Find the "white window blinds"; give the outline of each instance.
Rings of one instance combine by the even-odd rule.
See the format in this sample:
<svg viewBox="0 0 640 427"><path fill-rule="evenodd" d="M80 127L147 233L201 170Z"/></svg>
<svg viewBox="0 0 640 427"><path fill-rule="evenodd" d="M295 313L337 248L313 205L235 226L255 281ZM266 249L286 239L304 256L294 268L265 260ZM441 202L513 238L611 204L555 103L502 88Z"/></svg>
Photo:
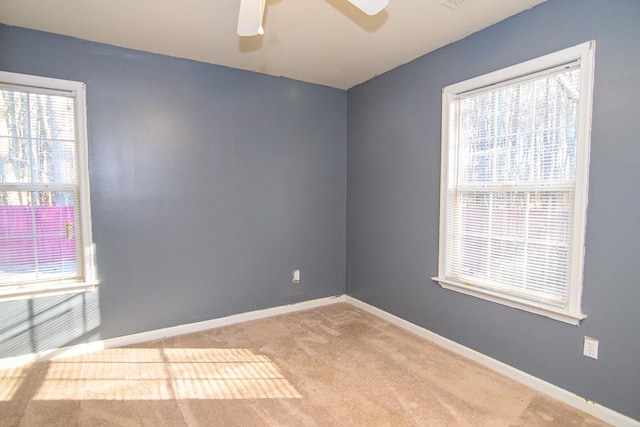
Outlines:
<svg viewBox="0 0 640 427"><path fill-rule="evenodd" d="M0 83L0 292L19 289L22 293L28 285L49 284L48 288L83 282L88 278L86 268L88 264L86 247L90 242L83 241L91 234L83 229L81 175L79 156L85 152L79 150L82 140L79 119L78 91L65 91L10 84L6 82ZM4 77L12 78L12 73L4 73Z"/></svg>
<svg viewBox="0 0 640 427"><path fill-rule="evenodd" d="M437 281L555 311L568 311L579 317L586 196L586 176L588 164L588 141L584 134L584 104L590 104L590 93L584 93L585 83L581 61L574 59L554 67L533 69L531 73L497 81L491 84L446 94L446 139L443 143L443 177L441 216L441 264Z"/></svg>

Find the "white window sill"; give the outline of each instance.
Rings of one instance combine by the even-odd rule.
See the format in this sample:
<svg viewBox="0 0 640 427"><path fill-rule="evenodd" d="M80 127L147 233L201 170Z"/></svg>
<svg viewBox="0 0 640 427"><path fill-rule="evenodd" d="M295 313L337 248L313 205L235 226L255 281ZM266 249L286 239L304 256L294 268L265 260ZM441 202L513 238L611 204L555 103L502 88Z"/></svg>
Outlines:
<svg viewBox="0 0 640 427"><path fill-rule="evenodd" d="M566 323L578 326L581 320L586 319L586 315L559 308L548 306L513 296L496 292L490 290L457 283L453 281L437 277L431 279L437 282L444 288L504 305L510 307L519 309Z"/></svg>
<svg viewBox="0 0 640 427"><path fill-rule="evenodd" d="M19 286L0 288L0 302L29 299L44 297L48 297L60 295L85 292L94 290L97 286L99 282L96 281L92 282L70 282L61 284L57 282L33 284Z"/></svg>

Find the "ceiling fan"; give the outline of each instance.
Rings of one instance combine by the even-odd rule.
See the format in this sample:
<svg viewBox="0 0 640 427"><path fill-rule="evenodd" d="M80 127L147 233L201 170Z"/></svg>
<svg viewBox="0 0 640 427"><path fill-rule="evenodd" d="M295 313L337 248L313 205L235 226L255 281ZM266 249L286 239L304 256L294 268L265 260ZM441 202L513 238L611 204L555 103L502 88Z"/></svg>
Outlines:
<svg viewBox="0 0 640 427"><path fill-rule="evenodd" d="M241 0L237 30L238 36L252 36L265 34L262 25L266 0ZM346 0L368 15L375 15L384 9L390 0Z"/></svg>

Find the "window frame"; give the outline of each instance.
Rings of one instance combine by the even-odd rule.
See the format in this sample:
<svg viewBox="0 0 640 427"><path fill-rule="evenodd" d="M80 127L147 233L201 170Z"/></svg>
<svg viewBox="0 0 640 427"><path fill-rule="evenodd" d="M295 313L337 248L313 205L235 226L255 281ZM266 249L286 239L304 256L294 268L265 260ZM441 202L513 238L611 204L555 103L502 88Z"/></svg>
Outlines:
<svg viewBox="0 0 640 427"><path fill-rule="evenodd" d="M591 136L595 48L594 40L480 76L447 86L443 88L442 101L441 179L440 198L439 247L438 276L431 278L444 288L533 313L574 325L578 325L586 316L582 311L582 297L589 167ZM580 101L578 106L576 156L576 174L571 239L571 256L569 260L568 303L567 307L556 307L542 302L492 290L471 284L446 276L447 232L449 219L449 193L450 183L449 148L455 135L453 106L458 95L491 90L502 84L532 77L539 73L578 62L580 69Z"/></svg>
<svg viewBox="0 0 640 427"><path fill-rule="evenodd" d="M25 89L33 88L33 93L62 92L75 98L75 115L78 185L79 202L77 209L80 226L82 268L83 273L82 277L76 280L63 279L58 281L36 282L4 286L0 287L0 301L5 301L83 292L95 289L99 282L97 276L95 261L95 252L92 234L91 212L88 157L88 141L86 103L86 84L81 82L2 71L0 71L0 82L7 86L14 86ZM14 188L20 188L20 184L16 184ZM9 187L14 184L4 186Z"/></svg>

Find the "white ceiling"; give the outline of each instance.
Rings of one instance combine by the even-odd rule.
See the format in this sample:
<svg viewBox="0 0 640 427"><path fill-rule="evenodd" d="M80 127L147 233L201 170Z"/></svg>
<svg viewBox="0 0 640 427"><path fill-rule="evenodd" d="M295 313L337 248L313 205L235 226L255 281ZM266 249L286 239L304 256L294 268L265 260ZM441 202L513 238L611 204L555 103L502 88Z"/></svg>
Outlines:
<svg viewBox="0 0 640 427"><path fill-rule="evenodd" d="M387 8L376 16L365 15L346 0L267 0L264 22L265 35L240 39L236 34L236 29L240 0L0 0L0 23L77 37L83 39L279 76L345 89L360 83L547 0L472 0L456 10L441 5L439 0L391 0Z"/></svg>

